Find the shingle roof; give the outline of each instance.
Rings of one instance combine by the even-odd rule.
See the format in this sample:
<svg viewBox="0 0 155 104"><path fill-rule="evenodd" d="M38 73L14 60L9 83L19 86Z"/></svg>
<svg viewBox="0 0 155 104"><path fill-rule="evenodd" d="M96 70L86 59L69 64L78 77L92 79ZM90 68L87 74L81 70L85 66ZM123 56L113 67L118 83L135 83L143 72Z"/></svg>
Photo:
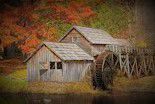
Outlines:
<svg viewBox="0 0 155 104"><path fill-rule="evenodd" d="M75 29L79 32L92 44L117 44L121 42L119 41L118 41L114 38L108 33L104 31L105 30L91 28L78 26L73 26L71 30L67 32L67 34L63 37L60 41L65 38L65 36L67 36L69 32L73 29Z"/></svg>
<svg viewBox="0 0 155 104"><path fill-rule="evenodd" d="M57 43L49 42L45 42L41 45L44 45L50 49L50 51L54 52L60 59L65 60L71 61L72 60L94 60L94 58L88 54L78 46L76 44L70 43ZM35 54L31 54L33 55L29 55L31 56L27 58L25 62L26 62ZM34 53L36 53L35 51Z"/></svg>
<svg viewBox="0 0 155 104"><path fill-rule="evenodd" d="M45 45L50 49L56 53L61 59L66 60L93 60L93 57L92 57L83 50L78 46L76 44L70 43L56 43L48 42L44 42Z"/></svg>
<svg viewBox="0 0 155 104"><path fill-rule="evenodd" d="M74 26L74 28L76 28L80 33L84 35L84 37L88 39L92 44L105 44L106 43L107 44L113 37L111 35L104 31L99 29L88 28L86 27Z"/></svg>

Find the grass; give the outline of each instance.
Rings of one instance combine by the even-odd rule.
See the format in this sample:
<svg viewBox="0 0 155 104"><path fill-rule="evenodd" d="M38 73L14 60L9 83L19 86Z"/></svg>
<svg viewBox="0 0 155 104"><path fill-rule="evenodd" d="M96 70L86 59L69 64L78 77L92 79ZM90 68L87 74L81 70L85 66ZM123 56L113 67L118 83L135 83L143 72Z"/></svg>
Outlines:
<svg viewBox="0 0 155 104"><path fill-rule="evenodd" d="M129 79L124 77L116 77L114 81L114 84L113 89L116 90L123 91L136 92L140 91L138 92L155 92L155 76L148 76L146 77L145 77L137 79L133 78Z"/></svg>
<svg viewBox="0 0 155 104"><path fill-rule="evenodd" d="M56 94L101 94L101 91L97 90L94 90L92 85L90 79L89 75L86 75L86 76L82 81L78 82L66 82L68 83L62 82L32 82L28 84L28 87L27 92L36 93Z"/></svg>
<svg viewBox="0 0 155 104"><path fill-rule="evenodd" d="M28 92L37 93L45 93L49 94L47 93L60 94L78 94L85 93L89 94L87 93L93 94L98 93L97 91L93 90L92 86L89 83L85 82L80 82L64 83L44 82L32 82L34 83L30 83L28 86L28 90L27 90Z"/></svg>
<svg viewBox="0 0 155 104"><path fill-rule="evenodd" d="M26 80L27 76L27 70L18 70L8 75L9 77L17 79Z"/></svg>
<svg viewBox="0 0 155 104"><path fill-rule="evenodd" d="M16 93L20 92L29 93L36 93L55 94L94 94L107 94L102 91L97 90L93 90L93 88L89 79L90 78L85 78L87 79L80 82L61 83L55 82L27 82L26 78L27 74L27 71L22 69L23 70L17 70L12 73L5 75L0 75L0 91L3 92L11 92ZM151 92L155 92L155 76L150 76L137 79L132 78L130 79L121 76L117 76L114 80L114 86L112 87L113 91L125 91L123 92L129 91L127 92L134 91Z"/></svg>
<svg viewBox="0 0 155 104"><path fill-rule="evenodd" d="M21 92L25 91L27 86L26 75L26 70L19 70L15 71L12 73L6 76L2 76L1 74L0 78L0 91L5 92Z"/></svg>
<svg viewBox="0 0 155 104"><path fill-rule="evenodd" d="M14 59L0 60L0 74L5 75L7 75L12 73L17 70L26 69L26 67L23 63L21 59L18 59L16 58Z"/></svg>
<svg viewBox="0 0 155 104"><path fill-rule="evenodd" d="M7 75L1 75L0 78L0 91L3 92L11 92L16 93L20 92L31 93L38 93L55 94L74 94L89 93L94 94L100 92L97 90L93 90L92 84L86 81L67 83L50 82L27 82L26 78L27 76L27 71L22 69L23 70L17 70L12 73L11 73Z"/></svg>

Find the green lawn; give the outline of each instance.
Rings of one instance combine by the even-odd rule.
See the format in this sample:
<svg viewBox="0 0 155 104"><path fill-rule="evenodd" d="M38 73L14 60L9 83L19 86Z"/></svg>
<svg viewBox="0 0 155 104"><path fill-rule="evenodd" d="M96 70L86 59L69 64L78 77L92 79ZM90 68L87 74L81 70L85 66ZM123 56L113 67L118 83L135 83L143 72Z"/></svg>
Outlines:
<svg viewBox="0 0 155 104"><path fill-rule="evenodd" d="M17 70L12 73L6 76L0 76L0 91L5 92L12 92L16 93L21 92L40 93L49 93L54 94L52 93L60 94L64 94L77 93L75 94L84 93L91 93L93 94L99 92L92 89L94 88L91 85L90 80L89 82L85 81L80 82L68 83L64 83L48 82L30 82L28 83L26 79L27 75L26 70Z"/></svg>
<svg viewBox="0 0 155 104"><path fill-rule="evenodd" d="M52 93L61 94L68 94L73 93L77 94L86 93L96 94L103 93L103 91L95 90L94 91L90 81L91 80L86 80L79 82L65 83L47 82L32 82L28 83L26 79L27 75L27 71L22 69L23 70L17 70L12 73L8 75L0 75L0 91L5 92L11 92L16 93L21 92L40 93L49 93L54 94ZM114 81L114 84L112 88L115 92L115 90L124 91L140 91L145 92L143 91L150 92L155 92L155 76L147 76L149 77L145 77L137 79L132 79L134 78L129 79L124 77L116 77Z"/></svg>
<svg viewBox="0 0 155 104"><path fill-rule="evenodd" d="M1 90L0 91L5 92L21 92L25 90L27 86L26 75L26 70L18 70L16 71L15 71L12 73L6 76L1 75L0 78L0 88Z"/></svg>

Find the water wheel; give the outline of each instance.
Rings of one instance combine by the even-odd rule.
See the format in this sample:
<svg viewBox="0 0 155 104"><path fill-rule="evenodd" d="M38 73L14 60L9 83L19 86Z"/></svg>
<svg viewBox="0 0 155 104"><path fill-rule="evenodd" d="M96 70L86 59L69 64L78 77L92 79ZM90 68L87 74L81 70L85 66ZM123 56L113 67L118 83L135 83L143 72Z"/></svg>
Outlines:
<svg viewBox="0 0 155 104"><path fill-rule="evenodd" d="M112 53L114 52L105 52L101 54L96 57L94 72L94 79L96 84L96 88L97 87L104 89L108 89L107 88L110 83L111 85L113 81L113 75L116 68L118 64L118 58Z"/></svg>

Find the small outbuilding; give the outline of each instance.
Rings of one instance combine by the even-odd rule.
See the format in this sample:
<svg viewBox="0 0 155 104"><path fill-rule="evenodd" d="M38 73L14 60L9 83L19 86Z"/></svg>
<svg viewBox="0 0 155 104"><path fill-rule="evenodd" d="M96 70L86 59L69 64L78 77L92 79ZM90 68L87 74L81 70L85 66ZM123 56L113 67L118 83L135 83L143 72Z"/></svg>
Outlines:
<svg viewBox="0 0 155 104"><path fill-rule="evenodd" d="M57 43L49 42L45 42L39 46L36 51L31 54L25 61L27 65L28 75L28 81L52 81L69 82L80 81L85 75L85 74L89 69L94 59L93 57L88 54L78 46L76 44L70 43Z"/></svg>
<svg viewBox="0 0 155 104"><path fill-rule="evenodd" d="M84 50L91 55L94 56L98 55L105 51L105 46L108 45L129 45L129 42L127 40L123 39L119 39L113 38L110 34L103 30L99 29L84 27L78 26L74 26L64 35L65 36L61 38L59 42L70 43L74 43L81 47Z"/></svg>

